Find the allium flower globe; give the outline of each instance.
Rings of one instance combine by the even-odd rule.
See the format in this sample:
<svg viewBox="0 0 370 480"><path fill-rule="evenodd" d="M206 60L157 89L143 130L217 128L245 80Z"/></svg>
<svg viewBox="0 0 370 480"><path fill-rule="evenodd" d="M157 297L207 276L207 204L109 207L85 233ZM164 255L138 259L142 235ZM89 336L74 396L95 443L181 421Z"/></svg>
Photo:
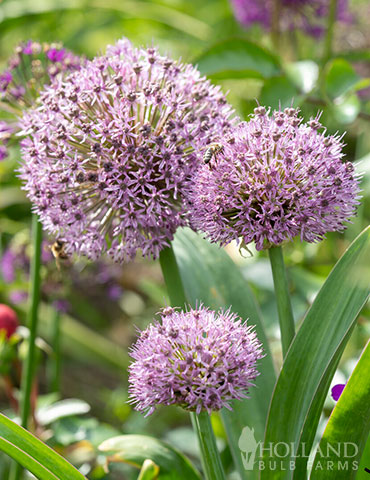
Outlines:
<svg viewBox="0 0 370 480"><path fill-rule="evenodd" d="M134 361L129 368L130 400L137 410L150 415L158 405L179 405L185 409L199 413L205 410L211 412L226 407L230 409L230 400L246 398L248 391L257 375L256 364L257 360L263 357L261 346L252 327L248 326L236 315L228 311L215 312L202 306L188 311L178 311L169 307L162 311L161 320L150 325L142 332L131 352Z"/></svg>
<svg viewBox="0 0 370 480"><path fill-rule="evenodd" d="M50 83L59 75L79 69L83 60L67 50L60 44L42 44L31 40L17 45L13 55L8 62L7 69L0 76L0 111L6 115L6 121L0 121L0 161L7 157L7 145L14 135L19 132L19 119L23 114L24 110L32 106L38 97L40 90Z"/></svg>
<svg viewBox="0 0 370 480"><path fill-rule="evenodd" d="M109 49L107 55L97 58L64 81L59 80L43 94L41 106L25 115L24 128L29 137L23 142L23 158L22 177L26 183L26 189L45 228L66 243L66 251L80 253L96 259L105 249L118 262L132 259L140 248L143 255L157 257L161 249L168 245L178 226L185 225L187 215L186 196L188 180L200 160L196 154L217 138L221 138L230 127L232 110L218 87L212 86L193 66L180 63L160 55L155 48L137 49L125 38Z"/></svg>
<svg viewBox="0 0 370 480"><path fill-rule="evenodd" d="M298 236L304 241L315 242L323 239L327 232L344 230L344 225L355 212L358 203L359 183L352 164L343 160L341 137L326 135L317 117L304 124L295 108L288 108L283 111L276 111L270 116L265 107L257 107L249 122L240 124L223 148L208 165L202 165L195 177L192 197L194 226L206 233L211 240L225 245L234 240L242 239L241 247L254 242L258 250L281 244Z"/></svg>

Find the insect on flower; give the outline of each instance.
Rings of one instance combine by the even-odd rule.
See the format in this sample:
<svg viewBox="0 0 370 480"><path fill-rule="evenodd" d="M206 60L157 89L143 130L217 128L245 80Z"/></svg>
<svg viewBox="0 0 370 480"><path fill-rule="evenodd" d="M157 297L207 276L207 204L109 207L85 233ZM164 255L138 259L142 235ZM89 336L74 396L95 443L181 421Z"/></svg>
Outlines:
<svg viewBox="0 0 370 480"><path fill-rule="evenodd" d="M203 155L203 160L205 164L209 164L213 156L216 157L216 154L222 152L224 148L222 144L218 143L211 143L205 152L204 157Z"/></svg>
<svg viewBox="0 0 370 480"><path fill-rule="evenodd" d="M65 252L66 243L58 239L52 244L49 247L56 261L56 265L58 269L59 271L60 269L60 261L63 260L67 260L69 259L69 255Z"/></svg>

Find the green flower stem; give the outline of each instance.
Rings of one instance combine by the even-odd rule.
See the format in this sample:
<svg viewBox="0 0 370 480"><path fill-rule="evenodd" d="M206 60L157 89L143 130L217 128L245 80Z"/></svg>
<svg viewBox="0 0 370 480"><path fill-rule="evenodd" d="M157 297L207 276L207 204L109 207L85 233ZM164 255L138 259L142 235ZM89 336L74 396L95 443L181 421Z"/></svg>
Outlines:
<svg viewBox="0 0 370 480"><path fill-rule="evenodd" d="M51 392L60 392L61 361L61 330L60 326L61 318L60 312L55 309L52 321L51 330L52 328L51 337L51 344L53 349L53 353L49 365L49 383Z"/></svg>
<svg viewBox="0 0 370 480"><path fill-rule="evenodd" d="M192 414L192 423L198 436L203 462L202 462L205 475L207 480L225 480L225 476L219 453L217 449L216 442L211 423L209 414L204 411L198 414Z"/></svg>
<svg viewBox="0 0 370 480"><path fill-rule="evenodd" d="M224 480L225 478L219 453L217 449L216 443L209 417L208 412L201 412L200 414L190 413L192 423L193 427L197 434L201 451L203 469L206 475L207 480ZM186 296L177 263L175 255L171 246L161 251L159 259L163 275L170 299L171 306L183 308L187 302Z"/></svg>
<svg viewBox="0 0 370 480"><path fill-rule="evenodd" d="M31 394L34 376L36 347L35 344L37 332L38 316L38 308L40 300L40 272L41 256L42 234L42 229L37 217L34 213L32 223L32 233L33 255L31 262L30 280L29 301L29 307L27 319L27 323L29 330L28 349L22 371L20 399L21 417L21 426L27 429L29 421L31 406ZM15 464L13 469L11 478L18 480L21 476L22 468L19 464Z"/></svg>
<svg viewBox="0 0 370 480"><path fill-rule="evenodd" d="M279 247L273 247L268 250L272 270L277 306L280 326L282 345L283 356L284 358L295 335L295 329L293 313L290 298L286 273L283 256L282 247L278 246Z"/></svg>
<svg viewBox="0 0 370 480"><path fill-rule="evenodd" d="M167 247L161 251L159 259L163 275L170 300L171 306L184 308L184 307L187 302L185 293L182 281L178 267L175 255L172 247Z"/></svg>
<svg viewBox="0 0 370 480"><path fill-rule="evenodd" d="M333 41L334 33L334 28L336 20L336 16L338 4L338 0L330 0L328 19L326 35L325 40L323 60L323 65L325 65L330 58L332 54Z"/></svg>

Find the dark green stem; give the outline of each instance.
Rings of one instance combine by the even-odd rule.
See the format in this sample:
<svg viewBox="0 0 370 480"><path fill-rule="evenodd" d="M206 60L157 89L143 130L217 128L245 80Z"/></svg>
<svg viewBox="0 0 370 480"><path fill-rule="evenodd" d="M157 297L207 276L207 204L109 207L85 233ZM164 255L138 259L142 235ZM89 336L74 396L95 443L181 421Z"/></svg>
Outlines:
<svg viewBox="0 0 370 480"><path fill-rule="evenodd" d="M202 459L202 463L205 475L207 480L225 480L225 476L219 453L217 447L209 415L207 412L202 412L198 414L192 414L192 422L198 436Z"/></svg>
<svg viewBox="0 0 370 480"><path fill-rule="evenodd" d="M61 361L61 331L60 327L61 317L60 313L55 309L54 316L52 323L51 343L53 350L51 361L49 363L50 370L49 371L49 376L50 392L60 392Z"/></svg>
<svg viewBox="0 0 370 480"><path fill-rule="evenodd" d="M38 318L38 309L40 298L40 272L41 256L42 234L42 229L37 217L34 213L32 221L32 235L33 255L31 261L30 279L29 300L29 307L27 319L27 325L29 329L28 349L22 370L21 389L20 395L21 417L21 426L27 429L29 421L31 406L31 392L33 383L35 367L36 341ZM12 479L17 480L21 477L22 467L17 463L12 471Z"/></svg>
<svg viewBox="0 0 370 480"><path fill-rule="evenodd" d="M285 266L283 257L282 246L274 247L269 249L269 255L272 271L276 298L281 334L283 356L284 359L295 334L295 330L293 313L290 298Z"/></svg>
<svg viewBox="0 0 370 480"><path fill-rule="evenodd" d="M327 28L325 40L324 52L323 59L323 67L330 58L332 54L333 45L334 29L335 24L336 20L337 8L338 0L330 0Z"/></svg>
<svg viewBox="0 0 370 480"><path fill-rule="evenodd" d="M220 458L209 417L208 412L201 412L200 414L190 413L192 424L198 436L202 457L202 464L207 480L224 480L225 478ZM183 308L187 303L186 296L179 270L174 252L171 246L161 251L159 259L163 275L170 299L171 306Z"/></svg>

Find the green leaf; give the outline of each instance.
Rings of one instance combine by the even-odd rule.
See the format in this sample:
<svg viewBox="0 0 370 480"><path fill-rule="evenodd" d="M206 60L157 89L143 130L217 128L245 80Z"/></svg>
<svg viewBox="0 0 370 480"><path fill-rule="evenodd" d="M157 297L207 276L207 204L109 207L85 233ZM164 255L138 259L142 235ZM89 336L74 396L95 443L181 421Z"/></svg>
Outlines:
<svg viewBox="0 0 370 480"><path fill-rule="evenodd" d="M99 450L108 455L107 462L124 462L140 468L146 459L152 460L160 469L160 474L159 478L162 480L200 480L200 475L187 458L171 446L161 441L151 437L140 435L123 435L108 439L99 446Z"/></svg>
<svg viewBox="0 0 370 480"><path fill-rule="evenodd" d="M245 474L240 451L238 447L238 441L244 427L254 428L256 440L260 442L263 438L268 407L275 381L274 366L262 322L260 313L249 285L245 281L239 269L225 252L216 245L210 243L188 229L179 229L175 236L174 247L176 257L187 296L193 304L201 302L214 309L222 307L230 308L244 319L248 318L251 325L256 325L256 332L264 347L266 357L260 361L258 368L261 374L255 381L256 387L251 389L250 398L243 401L237 401L233 403L233 411L223 410L222 415L234 461L242 478ZM248 472L249 478L253 478L253 472Z"/></svg>
<svg viewBox="0 0 370 480"><path fill-rule="evenodd" d="M87 480L84 476L61 456L27 431L13 422L0 413L0 450L6 453L21 465L32 473L41 480Z"/></svg>
<svg viewBox="0 0 370 480"><path fill-rule="evenodd" d="M148 20L158 22L180 31L186 34L201 40L206 40L211 36L212 32L211 28L207 23L170 6L135 0L135 1L126 0L123 2L118 2L114 0L91 0L89 3L89 9L95 9L108 10L135 18ZM86 5L85 1L81 0L62 0L58 1L42 0L35 1L31 0L22 0L22 2L5 2L0 7L0 23L3 30L6 22L10 23L15 21L15 19L31 17L45 14L49 12L66 11L75 11L84 10Z"/></svg>
<svg viewBox="0 0 370 480"><path fill-rule="evenodd" d="M292 446L288 455L283 458L277 457L274 452L270 457L266 451L264 457L266 469L261 471L261 479L285 479L293 477L298 480L305 478L307 458L302 456L295 459L294 475L289 469L289 462L293 460L293 454L302 453L302 444L305 444L305 454L311 448L324 401L338 362L353 329L358 315L366 301L369 293L367 263L370 253L370 227L368 227L350 246L337 263L319 292L307 314L288 352L276 385L270 408L265 438L265 445L276 444L282 442ZM277 460L279 467L272 473L268 464Z"/></svg>
<svg viewBox="0 0 370 480"><path fill-rule="evenodd" d="M81 415L86 413L90 411L90 406L85 401L78 399L64 399L47 406L38 408L36 414L38 423L45 426L61 418L70 416L75 415Z"/></svg>
<svg viewBox="0 0 370 480"><path fill-rule="evenodd" d="M353 122L357 117L360 112L361 107L361 103L357 95L355 93L341 98L336 99L334 103L329 106L330 110L334 116L335 120L342 124L349 124Z"/></svg>
<svg viewBox="0 0 370 480"><path fill-rule="evenodd" d="M314 88L318 79L319 73L319 68L317 64L313 61L309 60L305 60L289 64L285 66L285 70L290 81L298 88L300 92L307 94Z"/></svg>
<svg viewBox="0 0 370 480"><path fill-rule="evenodd" d="M148 459L144 461L143 465L137 480L154 480L158 478L158 475L160 470L158 466L152 461Z"/></svg>
<svg viewBox="0 0 370 480"><path fill-rule="evenodd" d="M192 63L197 64L200 71L207 76L218 79L233 78L267 78L278 75L281 69L277 58L268 51L253 43L242 39L230 39L212 46Z"/></svg>
<svg viewBox="0 0 370 480"><path fill-rule="evenodd" d="M356 480L369 480L369 473L365 471L365 467L366 468L370 470L370 435L369 435L365 446L359 467L359 471L356 477Z"/></svg>
<svg viewBox="0 0 370 480"><path fill-rule="evenodd" d="M329 64L325 79L325 87L328 95L333 99L343 95L350 91L352 91L366 87L368 83L357 74L350 63L343 59L335 59Z"/></svg>
<svg viewBox="0 0 370 480"><path fill-rule="evenodd" d="M278 109L280 105L282 108L289 107L297 104L298 92L295 86L285 77L275 77L265 81L263 87L259 96L259 101L261 105L265 105L275 109Z"/></svg>
<svg viewBox="0 0 370 480"><path fill-rule="evenodd" d="M361 458L370 430L370 384L369 380L370 364L370 343L369 341L354 370L331 415L319 445L319 449L316 454L310 480L322 480L335 478L335 480L347 480L356 479L357 469L352 468L357 466ZM346 457L344 447L350 441L352 449ZM345 461L349 462L347 469L342 466ZM331 463L330 468L327 462Z"/></svg>

